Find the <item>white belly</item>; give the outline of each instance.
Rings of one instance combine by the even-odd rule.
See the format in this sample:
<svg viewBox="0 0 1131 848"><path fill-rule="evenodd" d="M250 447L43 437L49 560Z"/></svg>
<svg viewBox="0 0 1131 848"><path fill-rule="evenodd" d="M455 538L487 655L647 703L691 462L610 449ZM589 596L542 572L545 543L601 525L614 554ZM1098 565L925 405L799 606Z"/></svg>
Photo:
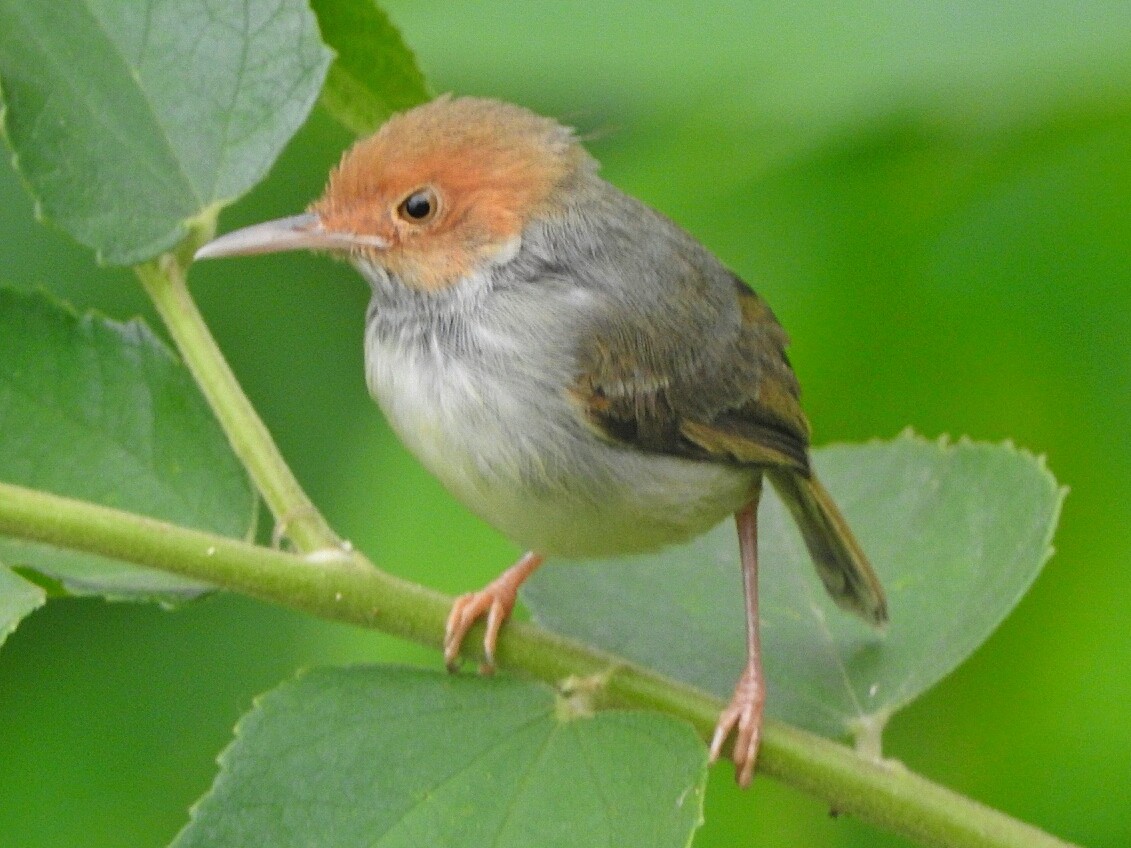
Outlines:
<svg viewBox="0 0 1131 848"><path fill-rule="evenodd" d="M752 472L725 466L645 453L608 444L587 429L556 384L551 364L495 370L488 381L480 363L468 364L421 345L409 350L367 333L366 365L370 389L403 442L458 500L517 544L544 554L575 557L611 555L655 549L703 533L746 502L752 480Z"/></svg>

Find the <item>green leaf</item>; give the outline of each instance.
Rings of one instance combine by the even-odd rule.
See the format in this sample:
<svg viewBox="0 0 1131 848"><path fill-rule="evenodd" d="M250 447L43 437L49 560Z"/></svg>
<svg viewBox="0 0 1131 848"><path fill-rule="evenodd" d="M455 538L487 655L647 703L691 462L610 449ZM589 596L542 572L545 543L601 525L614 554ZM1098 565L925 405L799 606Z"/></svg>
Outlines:
<svg viewBox="0 0 1131 848"><path fill-rule="evenodd" d="M949 673L988 637L1024 594L1051 553L1050 545L1064 493L1041 460L1010 446L935 443L907 434L891 442L815 449L814 465L868 552L889 596L890 624L882 635L839 609L826 597L795 526L769 486L759 514L762 642L768 687L767 713L834 737L853 732L861 745L876 746L886 718ZM527 583L523 597L543 626L609 650L726 698L730 696L744 659L744 617L734 522L728 521L694 542L653 555L608 562L550 563Z"/></svg>
<svg viewBox="0 0 1131 848"><path fill-rule="evenodd" d="M19 621L44 604L46 600L45 590L31 582L24 579L0 564L0 645L2 645L10 633L14 631Z"/></svg>
<svg viewBox="0 0 1131 848"><path fill-rule="evenodd" d="M185 223L241 196L263 177L278 153L306 117L320 89L331 54L319 39L315 18L303 0L137 0L54 0L47 2L0 0L0 85L6 106L4 126L16 163L37 203L40 215L53 221L112 264L138 263L172 247L187 234Z"/></svg>
<svg viewBox="0 0 1131 848"><path fill-rule="evenodd" d="M412 669L371 667L315 670L265 695L237 726L235 742L220 756L221 770L211 790L193 809L190 822L173 843L176 848L241 848L248 845L392 848L396 847L590 848L594 845L685 848L700 821L706 773L706 750L689 725L661 714L638 712L589 712L544 686L503 678L458 677Z"/></svg>
<svg viewBox="0 0 1131 848"><path fill-rule="evenodd" d="M78 316L46 295L0 290L0 480L114 507L234 537L248 537L254 524L255 500L246 475L186 369L140 320L121 324L93 315ZM12 566L27 566L61 580L69 591L127 597L167 597L200 592L202 585L155 571L60 549L0 538L0 558Z"/></svg>
<svg viewBox="0 0 1131 848"><path fill-rule="evenodd" d="M330 68L322 95L322 104L339 122L358 135L372 132L394 112L409 108L429 99L430 93L414 56L386 15L373 0L311 0L324 39L336 51L337 56Z"/></svg>

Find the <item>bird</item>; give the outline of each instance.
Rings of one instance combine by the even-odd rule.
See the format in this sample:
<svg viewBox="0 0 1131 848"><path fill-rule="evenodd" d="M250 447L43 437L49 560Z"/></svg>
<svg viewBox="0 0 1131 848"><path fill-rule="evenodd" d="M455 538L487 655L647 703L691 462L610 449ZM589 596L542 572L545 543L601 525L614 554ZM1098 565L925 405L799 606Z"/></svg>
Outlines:
<svg viewBox="0 0 1131 848"><path fill-rule="evenodd" d="M823 584L838 605L879 627L888 619L884 592L867 556L810 463L810 426L800 404L800 388L786 353L788 338L766 302L694 237L661 213L604 180L573 129L523 107L490 98L445 95L397 114L345 152L321 195L302 213L236 230L200 247L196 259L307 249L346 259L371 286L365 319L364 362L367 386L399 438L453 496L527 552L484 588L455 599L447 620L443 657L453 670L470 627L486 616L485 668L492 669L500 630L516 604L518 588L547 557L606 557L659 550L698 536L731 516L736 523L746 618L746 662L710 741L710 761L717 761L731 735L737 782L750 785L760 741L765 694L758 621L758 510L764 480L769 479L796 522Z"/></svg>

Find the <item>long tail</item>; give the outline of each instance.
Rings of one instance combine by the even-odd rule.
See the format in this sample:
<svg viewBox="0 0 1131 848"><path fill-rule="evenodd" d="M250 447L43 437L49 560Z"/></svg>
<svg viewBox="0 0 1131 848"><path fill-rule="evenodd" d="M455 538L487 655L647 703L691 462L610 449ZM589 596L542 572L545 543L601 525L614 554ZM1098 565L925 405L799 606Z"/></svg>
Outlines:
<svg viewBox="0 0 1131 848"><path fill-rule="evenodd" d="M839 606L860 616L873 625L882 626L887 620L887 606L883 589L865 554L829 493L814 476L805 477L795 471L782 469L768 472L771 482L794 517L826 589Z"/></svg>

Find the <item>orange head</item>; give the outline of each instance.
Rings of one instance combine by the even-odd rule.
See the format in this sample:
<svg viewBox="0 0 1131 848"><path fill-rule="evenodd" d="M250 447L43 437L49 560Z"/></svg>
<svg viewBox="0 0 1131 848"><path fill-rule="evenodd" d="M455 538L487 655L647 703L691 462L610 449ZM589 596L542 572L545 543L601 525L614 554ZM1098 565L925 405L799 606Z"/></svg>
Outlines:
<svg viewBox="0 0 1131 848"><path fill-rule="evenodd" d="M307 248L324 249L360 256L386 269L407 285L429 291L453 285L483 263L513 247L530 218L551 213L561 205L560 193L581 169L592 169L592 162L569 129L525 109L494 100L445 96L396 116L344 154L322 197L310 206L308 214L262 224L226 235L199 250L198 258Z"/></svg>

